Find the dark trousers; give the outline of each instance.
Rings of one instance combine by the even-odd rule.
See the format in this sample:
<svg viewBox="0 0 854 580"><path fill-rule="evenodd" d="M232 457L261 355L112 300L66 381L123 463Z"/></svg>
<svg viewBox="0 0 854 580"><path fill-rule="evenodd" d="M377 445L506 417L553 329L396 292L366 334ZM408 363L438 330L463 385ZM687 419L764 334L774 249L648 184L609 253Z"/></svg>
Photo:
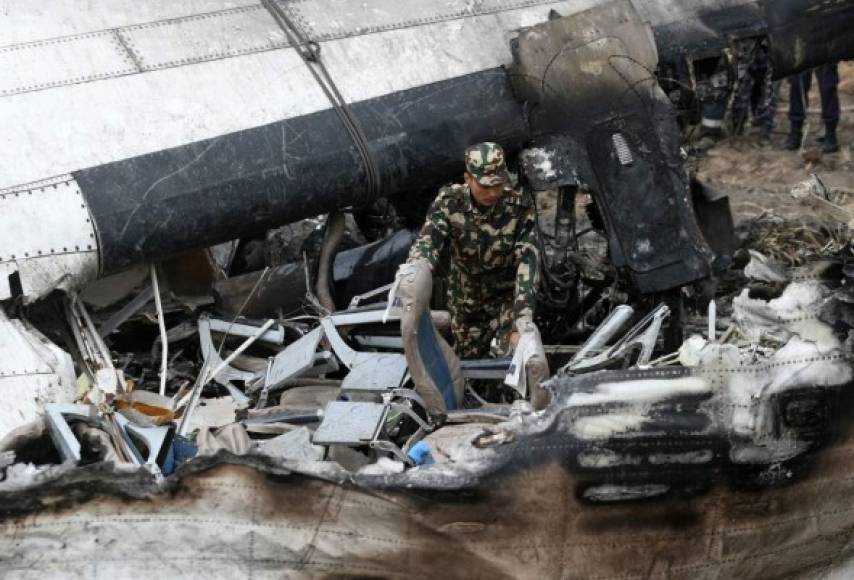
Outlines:
<svg viewBox="0 0 854 580"><path fill-rule="evenodd" d="M813 71L818 81L822 110L822 119L826 125L835 127L838 123L840 115L840 106L837 88L839 80L838 69L838 63L832 63L823 65L796 75L789 77L790 89L790 98L789 119L793 126L799 127L803 125L808 104L808 98Z"/></svg>

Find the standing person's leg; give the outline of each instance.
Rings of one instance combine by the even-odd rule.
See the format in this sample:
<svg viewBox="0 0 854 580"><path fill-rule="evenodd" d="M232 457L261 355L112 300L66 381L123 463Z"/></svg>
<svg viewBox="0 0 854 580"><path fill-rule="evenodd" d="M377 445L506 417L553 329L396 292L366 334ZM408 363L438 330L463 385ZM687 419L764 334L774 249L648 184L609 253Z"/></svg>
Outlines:
<svg viewBox="0 0 854 580"><path fill-rule="evenodd" d="M755 84L754 71L750 68L749 64L745 62L738 65L736 73L736 80L731 108L731 121L733 134L738 135L743 133L749 114L753 108L753 104Z"/></svg>
<svg viewBox="0 0 854 580"><path fill-rule="evenodd" d="M458 357L463 360L488 358L490 351L490 344L495 333L485 316L463 316L454 313L451 320L451 330L454 340L454 350Z"/></svg>
<svg viewBox="0 0 854 580"><path fill-rule="evenodd" d="M790 123L790 131L784 146L788 150L796 150L800 148L802 140L803 125L808 104L808 94L811 81L812 69L789 77L790 89L789 119Z"/></svg>
<svg viewBox="0 0 854 580"><path fill-rule="evenodd" d="M758 140L760 145L769 145L772 132L775 126L775 118L778 105L781 81L771 81L771 71L769 68L765 83L766 88L761 102L758 109L757 115L760 125L759 135Z"/></svg>
<svg viewBox="0 0 854 580"><path fill-rule="evenodd" d="M473 315L461 316L452 314L451 329L454 339L454 351L461 360L469 360L489 358L491 351L491 344L496 335L498 312L493 312L489 310L480 311ZM481 397L490 402L499 402L502 398L502 384L493 380L481 379L468 379L467 383L470 388Z"/></svg>
<svg viewBox="0 0 854 580"><path fill-rule="evenodd" d="M832 153L839 150L837 138L837 128L840 116L840 105L838 93L838 84L839 80L838 69L838 63L829 63L816 68L816 76L819 86L822 110L822 118L825 129L822 149L823 153Z"/></svg>
<svg viewBox="0 0 854 580"><path fill-rule="evenodd" d="M754 66L751 70L750 74L752 78L752 88L750 98L750 110L755 121L758 118L762 102L765 96L764 90L765 90L764 84L766 75L767 67L758 66Z"/></svg>
<svg viewBox="0 0 854 580"><path fill-rule="evenodd" d="M769 64L765 69L765 75L762 80L762 97L756 109L756 119L759 125L759 144L764 146L771 142L771 133L774 129L774 118L777 114L777 103L780 98L780 86L783 81L776 81L772 79L774 71Z"/></svg>

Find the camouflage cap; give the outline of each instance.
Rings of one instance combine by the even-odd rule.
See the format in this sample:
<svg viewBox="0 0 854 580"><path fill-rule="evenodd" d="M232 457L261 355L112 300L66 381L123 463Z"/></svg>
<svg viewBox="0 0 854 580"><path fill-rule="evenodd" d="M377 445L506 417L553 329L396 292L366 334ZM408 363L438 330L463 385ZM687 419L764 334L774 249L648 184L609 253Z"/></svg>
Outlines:
<svg viewBox="0 0 854 580"><path fill-rule="evenodd" d="M503 148L495 142L483 142L466 148L465 157L466 170L482 185L490 187L506 183L509 178L505 161L505 154Z"/></svg>

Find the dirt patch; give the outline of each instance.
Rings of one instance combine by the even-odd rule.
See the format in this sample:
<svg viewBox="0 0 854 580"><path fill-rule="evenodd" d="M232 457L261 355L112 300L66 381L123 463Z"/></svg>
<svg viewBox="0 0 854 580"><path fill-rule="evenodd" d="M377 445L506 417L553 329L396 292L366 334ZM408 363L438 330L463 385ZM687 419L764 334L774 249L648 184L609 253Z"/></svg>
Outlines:
<svg viewBox="0 0 854 580"><path fill-rule="evenodd" d="M758 144L758 129L750 126L742 136L728 136L692 163L699 177L708 183L729 193L733 211L737 220L753 219L764 214L790 219L814 220L818 211L809 200L794 198L790 192L795 185L809 178L811 173L817 173L832 192L834 201L846 208L851 206L854 199L854 164L852 148L854 144L854 61L840 63L840 81L839 90L842 112L838 130L840 151L834 154L820 154L815 138L823 133L817 85L813 82L803 150L794 152L784 150L783 145L789 128L788 115L788 82L783 80L775 127L770 145L763 147ZM840 221L849 221L840 214Z"/></svg>

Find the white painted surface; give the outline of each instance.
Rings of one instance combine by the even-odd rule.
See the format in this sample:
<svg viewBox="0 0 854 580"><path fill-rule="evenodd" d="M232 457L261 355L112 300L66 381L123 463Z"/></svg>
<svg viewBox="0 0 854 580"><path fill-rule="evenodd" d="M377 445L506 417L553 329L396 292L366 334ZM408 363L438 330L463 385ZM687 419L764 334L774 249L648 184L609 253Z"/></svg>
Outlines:
<svg viewBox="0 0 854 580"><path fill-rule="evenodd" d="M45 404L53 402L73 402L76 390L75 375L71 356L50 341L24 320L9 319L0 307L0 399L3 403L0 407L0 440L13 429L38 418L43 414Z"/></svg>
<svg viewBox="0 0 854 580"><path fill-rule="evenodd" d="M0 301L10 298L9 276L18 270L21 280L25 304L30 303L49 294L53 290L74 290L86 282L95 278L98 273L98 252L94 251L37 257L14 262L0 263ZM6 238L0 234L0 239Z"/></svg>
<svg viewBox="0 0 854 580"><path fill-rule="evenodd" d="M82 40L71 63L44 61L28 48L14 51L17 59L9 71L5 90L21 91L10 83L32 67L39 81L54 88L0 96L0 187L27 182L185 144L330 108L328 101L293 48L268 49L283 39L273 20L259 9L245 9L208 17L124 28L109 37L124 39L128 56L145 72L128 74L118 66L116 45L80 65L75 60L108 40L97 34ZM348 102L359 101L504 65L510 62L509 40L518 28L544 21L553 7L567 14L572 1L548 2L498 13L494 0L476 11L480 3L445 1L439 8L454 5L458 13L471 4L474 15L452 17L448 11L438 13L436 22L420 23L411 19L415 4L409 1L388 5L396 11L382 21L394 29L381 33L349 36L321 43L321 56ZM335 15L336 1L318 0L309 4L299 3L299 10ZM111 69L125 75L92 82L91 74L107 74ZM89 81L57 86L80 74ZM500 3L517 7L521 0ZM351 23L351 35L359 24Z"/></svg>
<svg viewBox="0 0 854 580"><path fill-rule="evenodd" d="M624 465L639 465L642 460L640 456L619 453L606 449L593 448L582 451L578 454L578 462L582 467L591 468L604 469Z"/></svg>
<svg viewBox="0 0 854 580"><path fill-rule="evenodd" d="M615 436L639 430L651 418L644 413L620 412L612 412L605 414L580 417L570 427L570 432L580 439L589 440L608 439Z"/></svg>
<svg viewBox="0 0 854 580"><path fill-rule="evenodd" d="M113 30L83 36L69 37L4 48L0 48L0 96L39 90L57 86L85 82L138 72Z"/></svg>
<svg viewBox="0 0 854 580"><path fill-rule="evenodd" d="M285 47L288 43L284 33L270 17L268 12L260 6L224 11L192 18L164 21L125 28L121 32L128 48L137 58L143 71L190 64L207 60L211 60Z"/></svg>
<svg viewBox="0 0 854 580"><path fill-rule="evenodd" d="M257 4L257 0L53 0L37 3L32 0L0 0L0 46L12 44L91 32L168 19L176 18Z"/></svg>
<svg viewBox="0 0 854 580"><path fill-rule="evenodd" d="M7 191L0 195L0 301L11 297L9 276L17 270L26 302L47 294L54 288L74 288L96 276L98 269L98 256L96 236L85 202L76 183L68 175L66 178L40 187Z"/></svg>
<svg viewBox="0 0 854 580"><path fill-rule="evenodd" d="M569 406L584 405L599 405L613 402L630 403L650 403L660 401L679 396L687 396L698 395L711 392L710 384L705 378L697 377L682 377L665 379L648 379L618 382L604 382L596 386L595 392L589 393L575 393L570 397L568 402Z"/></svg>
<svg viewBox="0 0 854 580"><path fill-rule="evenodd" d="M538 18L530 24L544 21L539 15L554 8L564 15L578 12L599 3L599 0L580 0L576 1L558 0L434 0L427 2L420 0L372 0L363 2L347 0L298 0L283 4L297 24L313 39L322 40L382 32L403 27L410 27L478 16L522 11Z"/></svg>
<svg viewBox="0 0 854 580"><path fill-rule="evenodd" d="M137 75L0 98L0 162L0 186L39 179L47 175L73 171L177 146L268 123L328 107L328 103L294 50L287 49L204 63L187 68L173 68Z"/></svg>

